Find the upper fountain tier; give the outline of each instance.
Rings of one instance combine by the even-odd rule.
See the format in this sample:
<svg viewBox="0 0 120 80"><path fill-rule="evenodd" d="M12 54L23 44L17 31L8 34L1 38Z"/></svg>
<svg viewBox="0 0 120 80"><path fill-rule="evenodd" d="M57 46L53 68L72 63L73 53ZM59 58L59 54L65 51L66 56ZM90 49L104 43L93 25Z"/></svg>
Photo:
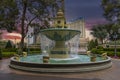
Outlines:
<svg viewBox="0 0 120 80"><path fill-rule="evenodd" d="M75 35L80 34L80 31L78 30L74 30L63 28L64 29L60 28L50 28L52 29L47 29L41 30L41 34L45 35L46 37L52 40L57 41L67 41L74 37Z"/></svg>

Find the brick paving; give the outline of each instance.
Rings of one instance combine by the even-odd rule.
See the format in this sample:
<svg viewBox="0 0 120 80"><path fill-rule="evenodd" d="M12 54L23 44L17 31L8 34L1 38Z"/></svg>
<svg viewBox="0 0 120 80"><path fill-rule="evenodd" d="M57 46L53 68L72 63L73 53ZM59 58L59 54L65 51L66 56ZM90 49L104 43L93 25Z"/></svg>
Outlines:
<svg viewBox="0 0 120 80"><path fill-rule="evenodd" d="M9 59L2 59L4 60L0 60L0 80L120 80L120 59L112 59L113 64L111 68L99 71L90 72L80 73L39 73L25 72L17 70L12 69L8 67L9 63Z"/></svg>

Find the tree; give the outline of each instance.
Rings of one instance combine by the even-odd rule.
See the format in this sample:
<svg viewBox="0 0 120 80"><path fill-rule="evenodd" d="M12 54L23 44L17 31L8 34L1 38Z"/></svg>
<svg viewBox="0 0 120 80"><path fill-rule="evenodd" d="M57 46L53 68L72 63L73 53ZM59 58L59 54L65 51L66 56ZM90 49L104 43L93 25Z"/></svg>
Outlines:
<svg viewBox="0 0 120 80"><path fill-rule="evenodd" d="M6 44L5 48L13 48L13 45L11 41L9 40Z"/></svg>
<svg viewBox="0 0 120 80"><path fill-rule="evenodd" d="M114 23L119 23L120 21L120 0L102 0L102 4L101 4L104 11L104 14L103 14L106 19Z"/></svg>
<svg viewBox="0 0 120 80"><path fill-rule="evenodd" d="M104 29L104 25L96 25L90 30L92 30L91 34L95 37L100 40L103 45L103 41L107 36L107 32L105 28Z"/></svg>
<svg viewBox="0 0 120 80"><path fill-rule="evenodd" d="M110 38L108 39L113 40L113 36L115 32L118 36L117 40L118 39L120 39L120 32L119 34L120 30L119 32L120 28L119 24L108 23L106 24L102 24L105 26L103 27L107 32L107 38Z"/></svg>
<svg viewBox="0 0 120 80"><path fill-rule="evenodd" d="M90 50L96 47L94 40L91 40L88 44L88 50Z"/></svg>
<svg viewBox="0 0 120 80"><path fill-rule="evenodd" d="M19 23L21 30L22 39L21 40L21 47L23 50L24 44L24 38L25 38L28 31L28 29L30 26L33 27L37 27L37 29L36 33L33 34L37 34L41 28L44 29L42 28L47 28L51 25L49 25L49 20L53 17L50 15L52 15L51 11L53 7L55 8L53 9L58 9L54 6L51 6L52 5L58 5L58 0L51 0L53 1L49 0L1 0L0 3L0 13L2 13L2 15L0 17L0 27L4 28L5 26L8 31L9 29L7 28L15 28L13 27L18 25L15 23ZM4 27L1 26L5 25L4 26ZM8 20L10 21L6 21L7 20ZM5 23L7 22L7 24ZM2 17L3 16L5 17ZM7 17L9 18L6 18Z"/></svg>
<svg viewBox="0 0 120 80"><path fill-rule="evenodd" d="M19 10L18 12L17 6L14 0L0 0L0 30L7 30L8 32L12 32L11 31L16 29L15 22L16 24L16 20L18 16Z"/></svg>
<svg viewBox="0 0 120 80"><path fill-rule="evenodd" d="M98 40L96 38L94 42L96 47L98 46Z"/></svg>

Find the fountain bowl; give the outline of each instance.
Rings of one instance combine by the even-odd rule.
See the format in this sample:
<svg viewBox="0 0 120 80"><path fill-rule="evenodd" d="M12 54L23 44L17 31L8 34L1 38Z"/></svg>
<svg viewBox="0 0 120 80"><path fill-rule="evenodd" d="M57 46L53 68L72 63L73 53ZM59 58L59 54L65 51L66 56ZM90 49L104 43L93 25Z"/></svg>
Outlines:
<svg viewBox="0 0 120 80"><path fill-rule="evenodd" d="M57 62L49 63L37 62L33 60L33 62L29 61L31 62L28 61L16 60L15 57L12 57L10 60L10 65L8 65L12 68L25 71L36 72L45 72L43 73L50 72L84 72L93 71L100 70L108 68L112 66L111 58L109 57L106 58L108 59L102 60L103 59L93 62L89 61L85 62L79 62L81 61L76 62L76 61L74 62L72 62L68 60L68 63L64 62L67 60L63 60L63 61L59 63L58 59ZM84 56L89 59L89 56L84 54L85 55L81 55ZM26 58L22 57L19 58L22 59L22 58L27 60L27 56ZM38 57L42 55L36 56L37 55L33 56L36 60L35 56ZM42 61L42 58L38 59L38 60ZM75 61L77 59L76 57ZM30 57L32 57L31 55ZM79 58L81 58L80 56ZM73 59L71 60L73 61ZM84 58L83 59L84 61Z"/></svg>

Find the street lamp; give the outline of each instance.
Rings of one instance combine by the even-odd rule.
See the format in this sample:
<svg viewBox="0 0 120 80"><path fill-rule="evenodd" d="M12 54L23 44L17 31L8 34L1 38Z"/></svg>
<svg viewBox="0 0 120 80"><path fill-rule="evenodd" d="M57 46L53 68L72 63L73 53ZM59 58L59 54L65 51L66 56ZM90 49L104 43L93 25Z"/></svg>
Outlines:
<svg viewBox="0 0 120 80"><path fill-rule="evenodd" d="M28 41L27 46L28 50L27 48L28 55L30 53L29 44L31 36L32 38L32 33L27 35Z"/></svg>
<svg viewBox="0 0 120 80"><path fill-rule="evenodd" d="M112 33L111 37L112 36L114 40L114 53L115 51L114 57L117 58L117 52L116 41L118 37L118 35L115 31L114 33L111 29L111 35ZM120 33L120 29L118 29L118 33Z"/></svg>

